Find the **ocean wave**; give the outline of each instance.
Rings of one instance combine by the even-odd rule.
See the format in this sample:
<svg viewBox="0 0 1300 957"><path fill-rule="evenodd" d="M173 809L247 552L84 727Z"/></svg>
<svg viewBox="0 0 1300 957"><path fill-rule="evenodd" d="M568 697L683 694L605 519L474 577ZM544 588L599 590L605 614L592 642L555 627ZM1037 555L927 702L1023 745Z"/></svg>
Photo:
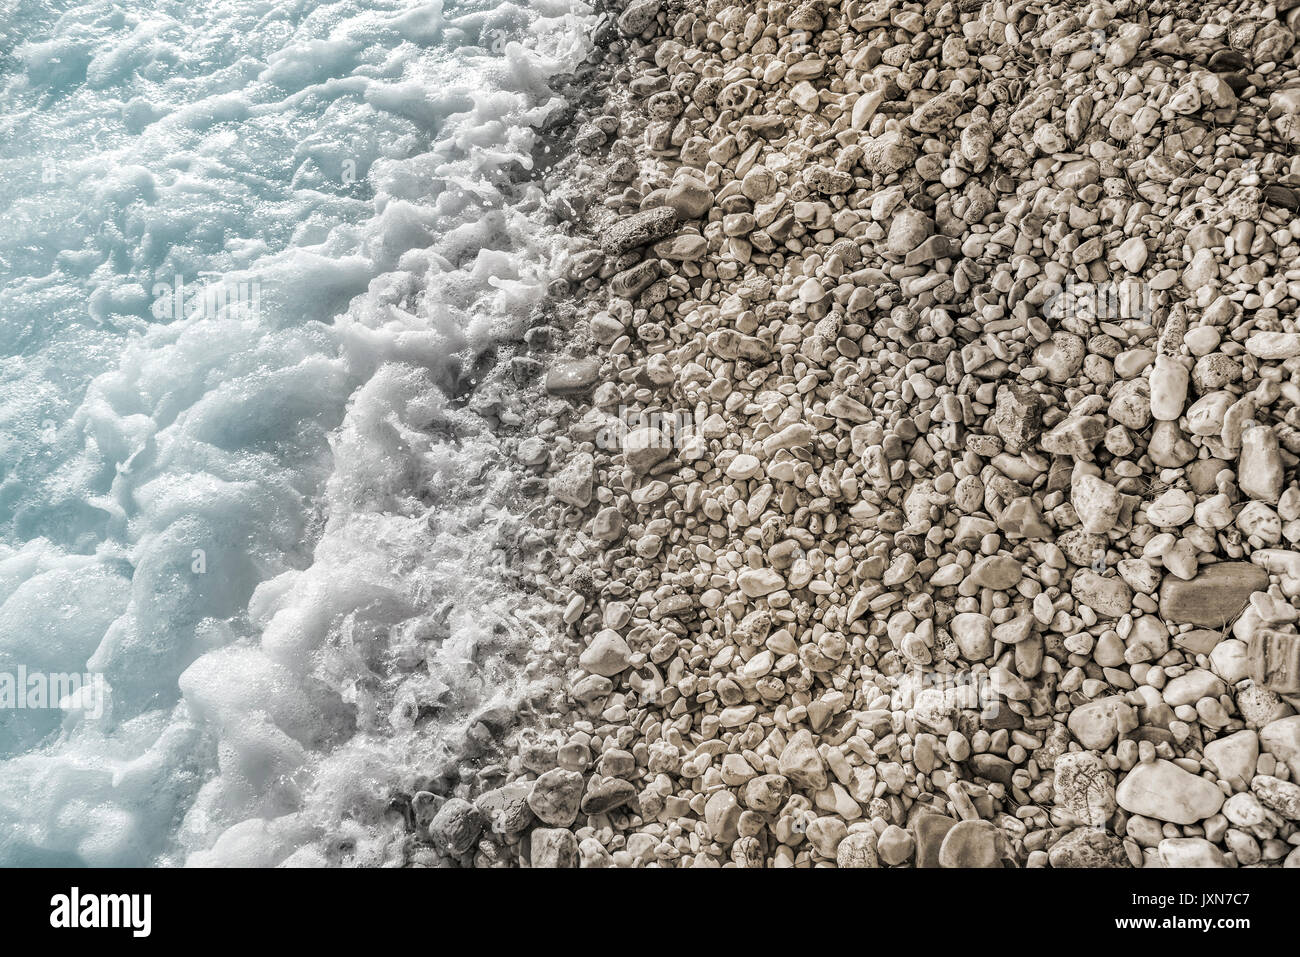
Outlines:
<svg viewBox="0 0 1300 957"><path fill-rule="evenodd" d="M20 226L0 236L0 466L0 673L24 668L103 675L104 707L0 711L0 862L98 865L400 863L405 826L392 797L452 776L457 763L480 747L485 715L516 701L548 639L541 606L513 593L506 554L519 522L503 440L458 392L480 359L519 336L535 316L565 242L530 177L539 129L562 103L546 81L582 62L590 13L581 3L450 5L411 2L110 4L97 0L56 15L16 7L0 29L14 44L6 82L4 216Z"/></svg>

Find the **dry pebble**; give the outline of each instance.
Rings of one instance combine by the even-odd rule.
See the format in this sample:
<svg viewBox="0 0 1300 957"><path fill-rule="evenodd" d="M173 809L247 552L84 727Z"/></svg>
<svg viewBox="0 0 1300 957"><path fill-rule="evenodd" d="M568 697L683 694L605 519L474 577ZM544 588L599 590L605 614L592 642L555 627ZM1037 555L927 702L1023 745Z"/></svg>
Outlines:
<svg viewBox="0 0 1300 957"><path fill-rule="evenodd" d="M584 245L564 289L576 303L545 377L551 432L518 441L517 459L539 477L537 590L567 609L547 665L536 672L541 721L509 739L491 786L517 789L473 814L445 805L428 837L452 856L539 866L768 867L1223 867L1296 865L1300 830L1300 327L1299 6L1111 2L1080 10L1064 5L709 2L688 7L633 0L605 30L592 62L611 77L606 101L582 109L593 136L582 173L601 194L574 223Z"/></svg>

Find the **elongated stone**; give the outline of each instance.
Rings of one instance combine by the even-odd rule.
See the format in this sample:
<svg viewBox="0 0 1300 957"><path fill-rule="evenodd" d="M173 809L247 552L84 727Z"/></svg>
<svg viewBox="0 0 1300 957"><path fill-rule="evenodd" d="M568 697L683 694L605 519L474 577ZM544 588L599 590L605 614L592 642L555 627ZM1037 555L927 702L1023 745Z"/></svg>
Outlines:
<svg viewBox="0 0 1300 957"><path fill-rule="evenodd" d="M1169 761L1159 759L1152 762L1136 765L1119 784L1116 793L1117 804L1131 813L1183 825L1194 824L1216 813L1224 803L1225 795L1214 784L1204 778L1194 775Z"/></svg>

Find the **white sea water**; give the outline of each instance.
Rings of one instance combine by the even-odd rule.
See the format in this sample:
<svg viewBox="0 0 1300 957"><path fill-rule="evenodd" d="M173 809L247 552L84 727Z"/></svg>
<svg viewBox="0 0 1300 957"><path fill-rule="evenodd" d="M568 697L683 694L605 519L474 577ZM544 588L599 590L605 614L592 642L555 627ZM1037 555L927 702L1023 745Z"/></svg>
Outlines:
<svg viewBox="0 0 1300 957"><path fill-rule="evenodd" d="M497 440L472 410L448 400L459 374L501 339L516 336L538 305L563 242L545 219L538 187L509 185L529 165L537 127L557 104L545 81L586 55L590 11L576 0L459 3L408 0L8 0L0 5L0 671L102 674L102 708L0 709L0 864L288 864L396 862L402 829L388 798L459 753L470 715L509 698L523 679L515 649L499 635L517 625L519 600L498 568L513 521Z"/></svg>

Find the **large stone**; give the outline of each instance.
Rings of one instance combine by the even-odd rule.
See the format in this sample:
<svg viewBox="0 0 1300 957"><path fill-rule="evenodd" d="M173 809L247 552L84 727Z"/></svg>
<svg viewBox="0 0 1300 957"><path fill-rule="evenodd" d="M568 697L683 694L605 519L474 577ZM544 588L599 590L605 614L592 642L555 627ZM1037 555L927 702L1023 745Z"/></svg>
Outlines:
<svg viewBox="0 0 1300 957"><path fill-rule="evenodd" d="M938 861L941 868L993 868L999 865L999 832L991 822L980 820L966 820L958 823L947 831L939 850Z"/></svg>
<svg viewBox="0 0 1300 957"><path fill-rule="evenodd" d="M1284 360L1300 355L1300 333L1290 332L1259 332L1250 336L1245 343L1247 352L1256 357L1271 361Z"/></svg>
<svg viewBox="0 0 1300 957"><path fill-rule="evenodd" d="M1248 727L1259 729L1273 721L1295 714L1295 710L1276 693L1255 683L1251 680L1245 680L1235 690L1235 699L1237 708Z"/></svg>
<svg viewBox="0 0 1300 957"><path fill-rule="evenodd" d="M933 225L930 218L906 205L898 211L891 222L886 243L888 252L901 258L914 249L932 233Z"/></svg>
<svg viewBox="0 0 1300 957"><path fill-rule="evenodd" d="M762 597L785 587L786 582L780 573L770 568L760 568L758 569L747 569L738 575L737 584L743 593L750 598Z"/></svg>
<svg viewBox="0 0 1300 957"><path fill-rule="evenodd" d="M1160 615L1168 621L1221 629L1240 613L1253 592L1267 590L1269 574L1263 568L1249 562L1223 562L1203 567L1193 579L1186 581L1171 575L1165 577L1160 590Z"/></svg>
<svg viewBox="0 0 1300 957"><path fill-rule="evenodd" d="M1083 530L1091 534L1106 534L1116 525L1123 505L1123 498L1115 487L1102 479L1085 473L1071 484L1071 502L1080 520Z"/></svg>
<svg viewBox="0 0 1300 957"><path fill-rule="evenodd" d="M460 798L450 798L442 805L429 826L429 832L434 844L446 853L456 856L463 855L473 848L483 830L484 822L482 815L475 806Z"/></svg>
<svg viewBox="0 0 1300 957"><path fill-rule="evenodd" d="M839 818L831 816L817 817L808 822L806 833L810 844L821 857L835 860L840 842L847 836L847 825Z"/></svg>
<svg viewBox="0 0 1300 957"><path fill-rule="evenodd" d="M516 782L485 792L476 799L475 806L493 831L507 836L522 833L533 821L535 816L528 804L528 798L532 789L530 785L524 782Z"/></svg>
<svg viewBox="0 0 1300 957"><path fill-rule="evenodd" d="M1071 581L1070 591L1075 599L1087 605L1103 617L1117 618L1132 612L1132 589L1119 576L1105 577L1090 568L1079 569Z"/></svg>
<svg viewBox="0 0 1300 957"><path fill-rule="evenodd" d="M760 813L774 813L779 809L786 796L788 786L785 776L774 774L765 774L752 779L745 784L743 795L745 807Z"/></svg>
<svg viewBox="0 0 1300 957"><path fill-rule="evenodd" d="M972 568L969 579L973 585L998 590L1005 590L1015 587L1021 580L1023 575L1021 562L1008 555L993 555L980 558Z"/></svg>
<svg viewBox="0 0 1300 957"><path fill-rule="evenodd" d="M838 868L878 868L880 864L874 833L857 831L847 835L839 842L836 854L836 863Z"/></svg>
<svg viewBox="0 0 1300 957"><path fill-rule="evenodd" d="M1101 828L1081 827L1071 831L1052 846L1048 853L1049 862L1053 868L1126 868L1132 866L1120 838Z"/></svg>
<svg viewBox="0 0 1300 957"><path fill-rule="evenodd" d="M661 0L632 0L617 20L618 27L624 36L637 36L643 32L653 23L661 8Z"/></svg>
<svg viewBox="0 0 1300 957"><path fill-rule="evenodd" d="M889 866L896 866L904 863L910 859L916 850L916 841L910 833L897 825L891 824L881 833L876 845L876 851L880 861Z"/></svg>
<svg viewBox="0 0 1300 957"><path fill-rule="evenodd" d="M940 850L947 833L959 823L954 819L934 812L925 812L917 815L913 822L913 829L915 833L917 864L917 868L936 868L940 866Z"/></svg>
<svg viewBox="0 0 1300 957"><path fill-rule="evenodd" d="M1030 387L1007 383L1000 386L996 396L995 412L989 423L1003 440L1007 451L1016 454L1029 447L1042 431L1042 419L1043 405L1042 400Z"/></svg>
<svg viewBox="0 0 1300 957"><path fill-rule="evenodd" d="M568 827L577 817L584 790L584 782L581 773L561 768L555 768L538 777L528 797L529 806L538 819L547 824L557 827Z"/></svg>
<svg viewBox="0 0 1300 957"><path fill-rule="evenodd" d="M1182 825L1194 824L1216 813L1222 806L1225 796L1212 782L1193 774L1166 760L1160 759L1136 765L1119 784L1116 794L1117 803L1128 812Z"/></svg>
<svg viewBox="0 0 1300 957"><path fill-rule="evenodd" d="M564 502L583 508L590 504L593 490L594 458L589 452L580 452L574 456L566 466L549 481L549 489L552 496Z"/></svg>

